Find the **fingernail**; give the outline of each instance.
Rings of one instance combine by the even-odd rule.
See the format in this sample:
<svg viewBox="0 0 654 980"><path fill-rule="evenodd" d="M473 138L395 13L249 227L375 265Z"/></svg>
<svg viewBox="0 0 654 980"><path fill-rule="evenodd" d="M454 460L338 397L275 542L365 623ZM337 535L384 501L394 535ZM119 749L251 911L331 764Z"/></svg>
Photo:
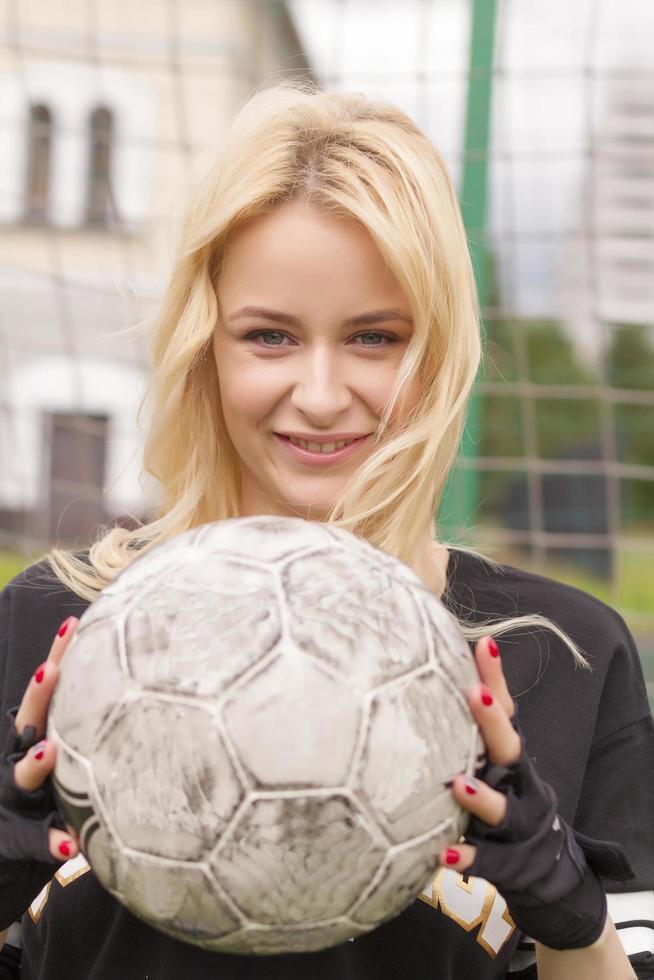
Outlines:
<svg viewBox="0 0 654 980"><path fill-rule="evenodd" d="M62 624L59 629L57 635L62 638L65 634L73 617L71 616L66 619Z"/></svg>
<svg viewBox="0 0 654 980"><path fill-rule="evenodd" d="M32 751L34 756L37 760L41 760L43 758L45 750L47 743L44 739L35 745Z"/></svg>
<svg viewBox="0 0 654 980"><path fill-rule="evenodd" d="M446 851L446 863L450 865L458 863L460 859L460 853L457 849L448 848Z"/></svg>
<svg viewBox="0 0 654 980"><path fill-rule="evenodd" d="M59 852L66 857L70 856L70 841L62 841L58 847Z"/></svg>
<svg viewBox="0 0 654 980"><path fill-rule="evenodd" d="M488 648L491 655L496 658L499 656L499 648L495 640L491 637L488 641Z"/></svg>
<svg viewBox="0 0 654 980"><path fill-rule="evenodd" d="M491 706L493 703L493 698L489 690L485 685L481 685L481 698L483 705L487 706Z"/></svg>
<svg viewBox="0 0 654 980"><path fill-rule="evenodd" d="M467 777L465 781L465 791L470 795L474 795L477 793L479 785L478 781L472 777Z"/></svg>
<svg viewBox="0 0 654 980"><path fill-rule="evenodd" d="M39 666L34 675L36 683L41 683L43 679L45 671L45 662Z"/></svg>

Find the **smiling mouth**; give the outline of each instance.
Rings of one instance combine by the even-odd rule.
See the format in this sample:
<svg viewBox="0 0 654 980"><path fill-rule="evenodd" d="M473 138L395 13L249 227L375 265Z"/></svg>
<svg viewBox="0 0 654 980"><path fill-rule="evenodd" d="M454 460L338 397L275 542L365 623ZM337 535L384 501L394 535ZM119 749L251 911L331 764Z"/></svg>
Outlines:
<svg viewBox="0 0 654 980"><path fill-rule="evenodd" d="M292 444L298 446L306 451L321 453L334 452L361 440L362 437L355 439L340 440L333 442L327 442L321 443L303 440L292 436L285 436Z"/></svg>
<svg viewBox="0 0 654 980"><path fill-rule="evenodd" d="M365 435L354 439L342 440L329 443L318 443L299 439L295 437L287 436L280 433L274 433L279 439L294 446L302 451L317 457L337 455L341 453L346 449L363 442L369 438L370 434Z"/></svg>

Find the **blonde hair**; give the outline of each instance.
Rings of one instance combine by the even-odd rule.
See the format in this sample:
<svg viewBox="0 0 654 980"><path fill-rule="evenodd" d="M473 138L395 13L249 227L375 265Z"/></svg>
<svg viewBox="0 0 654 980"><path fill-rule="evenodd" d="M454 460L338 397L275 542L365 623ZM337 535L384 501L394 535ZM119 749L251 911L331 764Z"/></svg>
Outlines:
<svg viewBox="0 0 654 980"><path fill-rule="evenodd" d="M153 322L151 380L138 412L150 409L144 448L144 471L159 482L160 497L153 520L133 528L102 528L88 555L88 563L70 551L53 548L45 555L58 578L74 592L91 603L105 586L142 552L195 526L239 516L239 461L225 426L211 344L219 315L217 284L229 240L245 222L290 201L302 200L328 213L353 218L366 227L411 304L415 329L375 436L375 447L332 507L326 521L361 536L416 570L417 552L430 529L459 444L468 403L481 358L480 317L476 287L465 231L455 191L440 155L422 131L398 108L358 93L322 91L308 81L284 81L258 91L236 115L215 162L194 190L184 218L170 279ZM520 626L548 627L563 639L580 665L589 666L577 645L553 623L535 614L491 624L495 635ZM404 418L390 420L397 400L414 378L420 379L423 397ZM458 621L465 636L473 640L489 633L489 625Z"/></svg>

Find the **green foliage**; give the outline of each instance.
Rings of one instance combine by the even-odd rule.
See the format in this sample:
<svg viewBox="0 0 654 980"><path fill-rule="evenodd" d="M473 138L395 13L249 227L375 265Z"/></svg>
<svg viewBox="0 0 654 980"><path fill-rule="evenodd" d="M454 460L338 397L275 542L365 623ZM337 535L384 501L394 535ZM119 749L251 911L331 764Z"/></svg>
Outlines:
<svg viewBox="0 0 654 980"><path fill-rule="evenodd" d="M614 326L608 353L609 379L612 386L619 389L654 390L654 337L651 330L643 326L633 325ZM614 407L614 417L618 459L622 462L648 466L654 466L654 405L618 403ZM654 516L654 480L622 480L621 493L624 524L652 521Z"/></svg>
<svg viewBox="0 0 654 980"><path fill-rule="evenodd" d="M523 425L523 415L520 397L511 394L505 395L484 395L481 402L482 424L482 455L515 456L522 457L525 453Z"/></svg>
<svg viewBox="0 0 654 980"><path fill-rule="evenodd" d="M654 466L654 405L630 404L619 404L615 405L614 414L618 447L618 457L622 462Z"/></svg>
<svg viewBox="0 0 654 980"><path fill-rule="evenodd" d="M601 429L600 406L596 401L577 399L549 398L536 398L534 403L537 449L540 458L549 459L597 459L601 457Z"/></svg>
<svg viewBox="0 0 654 980"><path fill-rule="evenodd" d="M512 383L522 380L538 385L595 386L603 380L592 366L583 362L561 324L551 319L518 320L502 310L494 255L488 258L488 301L483 320L484 355L482 380L503 385L506 393L478 393L479 432L475 451L481 456L516 457L515 472L487 471L479 475L481 501L470 522L507 519L506 507L513 487L522 479L519 460L528 454L525 438L526 407L533 411L537 455L544 459L602 459L602 404L594 393L585 398L535 397L530 407L516 394ZM640 324L608 325L607 382L615 389L654 391L654 331ZM654 466L654 405L615 402L611 410L619 462ZM654 480L621 480L622 519L625 527L652 525L654 510ZM513 515L513 526L523 526L524 516Z"/></svg>
<svg viewBox="0 0 654 980"><path fill-rule="evenodd" d="M615 576L612 584L585 571L572 564L549 560L545 569L540 569L541 573L586 591L608 604L617 608L627 616L636 613L652 614L654 607L654 554L641 551L631 551L623 550L616 555ZM528 562L522 562L523 567L529 567Z"/></svg>
<svg viewBox="0 0 654 980"><path fill-rule="evenodd" d="M608 354L609 382L613 387L621 389L654 390L654 336L647 327L636 325L620 325L613 328Z"/></svg>
<svg viewBox="0 0 654 980"><path fill-rule="evenodd" d="M519 376L515 338L515 331L516 327L512 321L499 315L485 318L484 339L484 350L482 370L484 379L488 381L510 382L517 381Z"/></svg>
<svg viewBox="0 0 654 980"><path fill-rule="evenodd" d="M588 366L580 363L570 338L563 330L561 324L551 320L542 319L522 322L522 327L526 332L526 339L529 380L537 384L570 385L596 384L598 379L594 371Z"/></svg>
<svg viewBox="0 0 654 980"><path fill-rule="evenodd" d="M516 351L516 331L523 331L526 356L527 380L537 384L591 385L598 381L591 370L578 362L573 346L558 323L545 320L517 322L496 318L486 325L485 380L509 382L517 380ZM583 399L538 398L534 403L537 451L542 458L557 458L569 456L572 447L598 440L600 430L599 403ZM482 427L480 450L482 455L521 456L525 454L523 421L524 407L507 382L506 395L484 394L481 407ZM582 459L589 455L587 451L582 453Z"/></svg>
<svg viewBox="0 0 654 980"><path fill-rule="evenodd" d="M17 553L4 551L0 551L0 589L11 580L30 563L26 557Z"/></svg>

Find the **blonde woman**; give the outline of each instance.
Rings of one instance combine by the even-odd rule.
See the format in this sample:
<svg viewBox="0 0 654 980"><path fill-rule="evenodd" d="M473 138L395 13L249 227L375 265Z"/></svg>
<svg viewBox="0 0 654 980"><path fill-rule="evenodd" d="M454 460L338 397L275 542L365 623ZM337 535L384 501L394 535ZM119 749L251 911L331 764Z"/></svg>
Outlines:
<svg viewBox="0 0 654 980"><path fill-rule="evenodd" d="M42 980L257 980L484 980L514 978L618 980L652 975L654 900L654 734L638 655L626 626L616 613L587 594L443 543L433 536L433 518L459 443L466 406L480 361L479 314L473 274L456 195L438 153L410 119L395 107L357 94L318 91L308 85L284 83L258 92L237 116L213 168L193 192L171 277L154 324L144 468L162 488L153 521L134 530L108 529L84 553L53 551L11 582L0 595L0 664L3 753L0 780L0 930L6 930L2 975ZM43 737L59 664L81 614L107 584L142 551L202 523L255 514L280 514L333 523L367 539L410 565L451 609L474 650L480 681L467 695L487 745L490 763L475 779L454 778L451 792L472 815L469 833L434 857L434 875L415 902L390 922L335 948L308 953L251 958L210 953L163 935L134 917L100 887L71 833L54 813L50 780L56 750Z"/></svg>

